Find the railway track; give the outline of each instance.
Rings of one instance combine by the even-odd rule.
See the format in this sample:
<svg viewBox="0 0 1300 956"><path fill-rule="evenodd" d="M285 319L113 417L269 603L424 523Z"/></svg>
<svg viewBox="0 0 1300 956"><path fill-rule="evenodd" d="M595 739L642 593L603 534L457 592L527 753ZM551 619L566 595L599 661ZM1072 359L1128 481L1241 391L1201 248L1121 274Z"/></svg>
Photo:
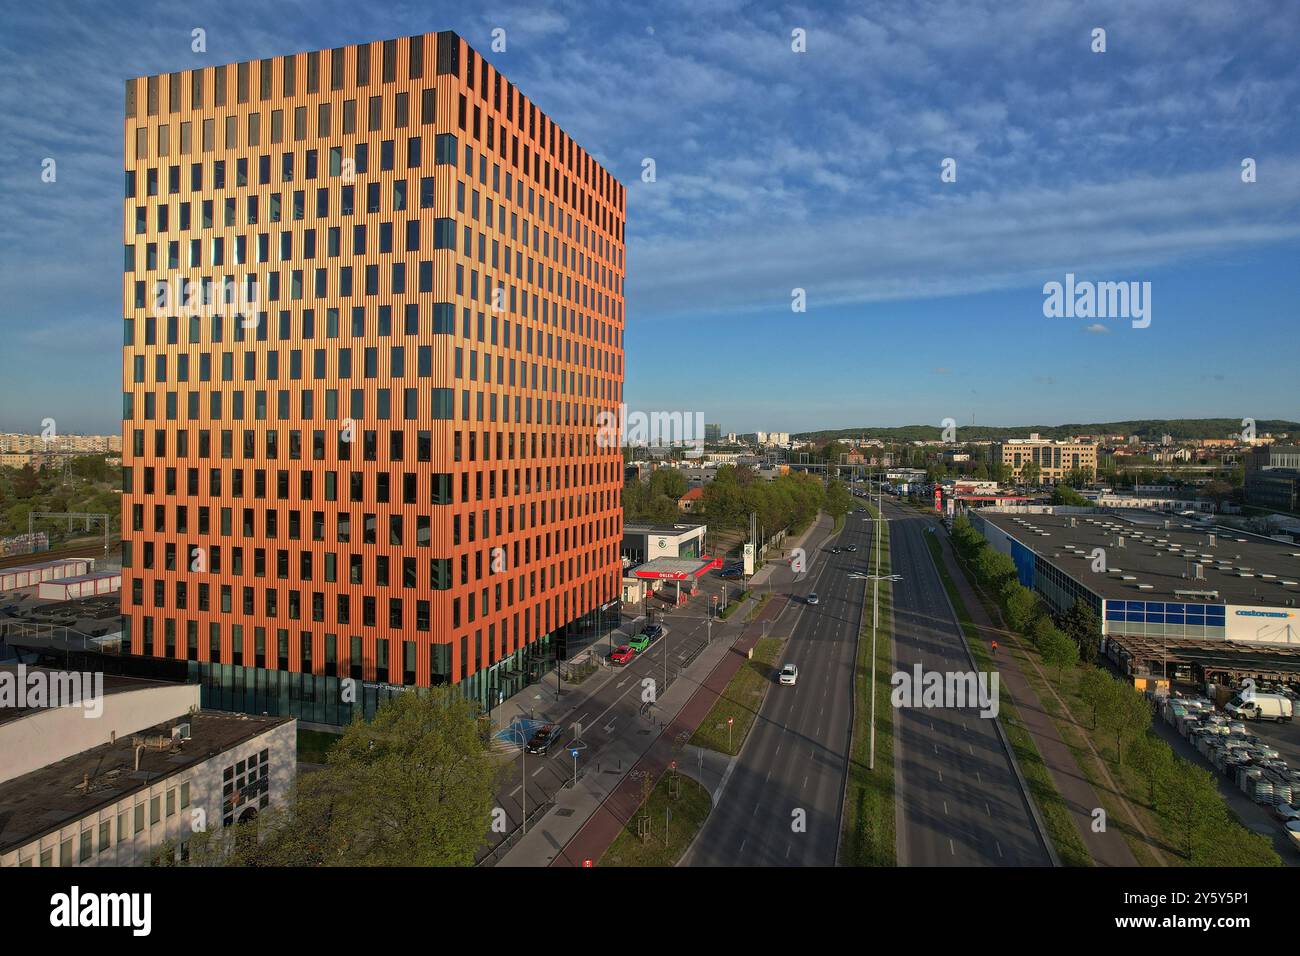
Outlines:
<svg viewBox="0 0 1300 956"><path fill-rule="evenodd" d="M41 563L62 558L73 558L82 557L103 558L105 553L101 538L101 541L74 547L48 551L0 557L0 569ZM121 542L113 539L110 550L118 548Z"/></svg>

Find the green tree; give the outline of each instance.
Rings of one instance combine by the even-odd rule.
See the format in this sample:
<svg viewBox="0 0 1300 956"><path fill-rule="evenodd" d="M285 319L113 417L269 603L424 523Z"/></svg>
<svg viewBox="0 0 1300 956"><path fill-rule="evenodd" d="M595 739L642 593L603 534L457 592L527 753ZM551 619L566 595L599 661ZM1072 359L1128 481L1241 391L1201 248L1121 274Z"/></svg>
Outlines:
<svg viewBox="0 0 1300 956"><path fill-rule="evenodd" d="M1058 684L1060 683L1064 668L1076 666L1078 659L1078 648L1066 635L1053 627L1041 651L1044 664L1056 668Z"/></svg>
<svg viewBox="0 0 1300 956"><path fill-rule="evenodd" d="M1174 768L1174 755L1168 744L1148 728L1148 731L1131 742L1129 748L1130 762L1147 781L1149 802L1152 808L1156 807L1158 791Z"/></svg>
<svg viewBox="0 0 1300 956"><path fill-rule="evenodd" d="M1023 483L1027 485L1037 485L1041 477L1041 467L1036 463L1031 461L1023 464L1020 473L1020 477Z"/></svg>
<svg viewBox="0 0 1300 956"><path fill-rule="evenodd" d="M1114 681L1106 672L1095 666L1086 668L1080 677L1079 694L1081 698L1091 711L1091 725L1093 729L1097 728L1099 715L1104 705L1107 693Z"/></svg>
<svg viewBox="0 0 1300 956"><path fill-rule="evenodd" d="M1222 830L1227 819L1227 808L1217 791L1212 774L1181 758L1175 758L1174 765L1164 777L1159 787L1161 812L1169 819L1179 836L1183 856L1190 861L1196 857L1198 850L1211 834Z"/></svg>
<svg viewBox="0 0 1300 956"><path fill-rule="evenodd" d="M1005 579L1000 592L1001 602L1007 617L1007 622L1015 631L1024 632L1032 624L1037 608L1037 599L1034 593L1014 579Z"/></svg>
<svg viewBox="0 0 1300 956"><path fill-rule="evenodd" d="M1115 741L1116 763L1122 765L1126 742L1147 731L1151 721L1151 709L1145 698L1127 683L1111 678L1104 691L1096 714L1103 731L1113 734Z"/></svg>
<svg viewBox="0 0 1300 956"><path fill-rule="evenodd" d="M1100 626L1096 613L1091 604L1084 600L1076 600L1062 619L1062 629L1078 646L1080 656L1085 662L1095 663L1099 654Z"/></svg>
<svg viewBox="0 0 1300 956"><path fill-rule="evenodd" d="M383 703L372 721L351 723L329 753L325 769L302 776L286 812L261 827L261 840L241 844L223 840L222 860L238 865L301 866L470 866L489 826L496 766L477 723L477 707L450 688L434 688L426 693L407 691Z"/></svg>
<svg viewBox="0 0 1300 956"><path fill-rule="evenodd" d="M651 495L663 495L675 501L685 494L688 484L685 476L680 469L673 467L661 467L654 472L650 479L649 487Z"/></svg>

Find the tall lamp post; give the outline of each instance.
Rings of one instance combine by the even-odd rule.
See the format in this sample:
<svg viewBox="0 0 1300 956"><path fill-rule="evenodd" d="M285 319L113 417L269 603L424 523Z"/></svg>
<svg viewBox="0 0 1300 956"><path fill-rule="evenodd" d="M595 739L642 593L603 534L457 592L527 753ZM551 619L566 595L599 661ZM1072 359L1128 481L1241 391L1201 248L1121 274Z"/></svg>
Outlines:
<svg viewBox="0 0 1300 956"><path fill-rule="evenodd" d="M875 573L868 575L856 573L850 574L850 578L873 581L873 612L871 654L871 686L869 770L874 770L876 726L876 668L879 598L879 583L882 579L894 582L901 580L901 574L880 575L880 548L881 530L884 522L882 497L878 489L878 498L875 537Z"/></svg>

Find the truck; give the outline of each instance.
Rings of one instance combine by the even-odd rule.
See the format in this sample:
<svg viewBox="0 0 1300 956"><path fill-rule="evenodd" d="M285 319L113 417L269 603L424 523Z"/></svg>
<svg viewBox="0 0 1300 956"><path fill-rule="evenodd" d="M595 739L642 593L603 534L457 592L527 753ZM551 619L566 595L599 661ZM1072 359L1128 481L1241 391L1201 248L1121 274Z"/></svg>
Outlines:
<svg viewBox="0 0 1300 956"><path fill-rule="evenodd" d="M1279 694L1268 694L1254 693L1247 700L1240 695L1234 696L1225 707L1225 711L1229 716L1252 720L1272 720L1276 722L1289 721L1293 718L1293 703L1290 698Z"/></svg>

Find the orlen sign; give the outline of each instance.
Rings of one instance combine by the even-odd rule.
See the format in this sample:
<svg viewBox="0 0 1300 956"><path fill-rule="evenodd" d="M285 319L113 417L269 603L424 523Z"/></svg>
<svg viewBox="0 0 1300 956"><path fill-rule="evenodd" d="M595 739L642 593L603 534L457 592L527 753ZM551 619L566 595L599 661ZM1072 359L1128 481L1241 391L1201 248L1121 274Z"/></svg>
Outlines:
<svg viewBox="0 0 1300 956"><path fill-rule="evenodd" d="M1289 608L1261 606L1251 607L1229 606L1226 623L1227 639L1245 643L1274 644L1300 644L1300 613Z"/></svg>
<svg viewBox="0 0 1300 956"><path fill-rule="evenodd" d="M936 485L934 492L934 507L936 512L942 512L942 492L940 486Z"/></svg>

